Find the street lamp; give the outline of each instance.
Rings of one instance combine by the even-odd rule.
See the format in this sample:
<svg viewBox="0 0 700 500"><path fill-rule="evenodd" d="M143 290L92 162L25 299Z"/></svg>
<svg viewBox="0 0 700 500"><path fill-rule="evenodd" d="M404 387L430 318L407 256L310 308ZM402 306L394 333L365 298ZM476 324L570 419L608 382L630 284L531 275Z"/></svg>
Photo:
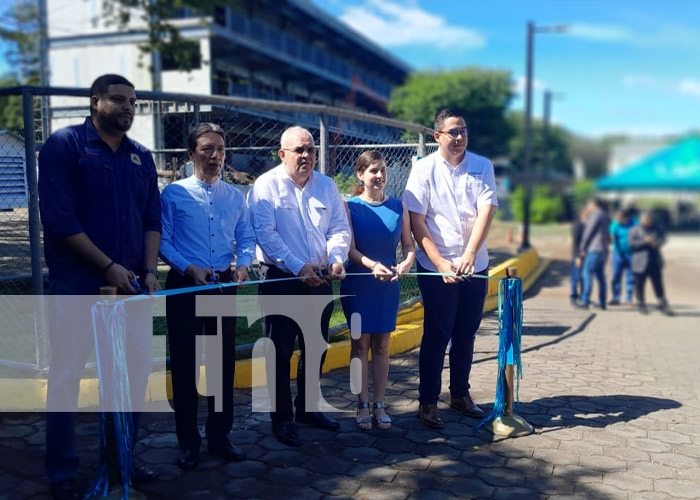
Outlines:
<svg viewBox="0 0 700 500"><path fill-rule="evenodd" d="M535 26L531 20L527 25L526 50L526 79L525 102L525 147L523 175L525 182L525 191L523 199L523 237L519 251L523 251L530 248L529 236L531 185L529 179L531 164L532 120L532 85L534 33L561 33L567 30L566 25L546 26Z"/></svg>

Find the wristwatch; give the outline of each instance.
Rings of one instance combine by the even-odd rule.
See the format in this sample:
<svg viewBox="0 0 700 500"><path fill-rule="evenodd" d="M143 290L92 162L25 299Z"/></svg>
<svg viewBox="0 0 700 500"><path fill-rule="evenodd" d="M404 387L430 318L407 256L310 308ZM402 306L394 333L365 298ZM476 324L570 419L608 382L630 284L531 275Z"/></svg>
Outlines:
<svg viewBox="0 0 700 500"><path fill-rule="evenodd" d="M150 273L151 274L155 274L153 275L157 276L157 272L156 269L150 268L146 268L143 272L144 277L145 279L145 275Z"/></svg>

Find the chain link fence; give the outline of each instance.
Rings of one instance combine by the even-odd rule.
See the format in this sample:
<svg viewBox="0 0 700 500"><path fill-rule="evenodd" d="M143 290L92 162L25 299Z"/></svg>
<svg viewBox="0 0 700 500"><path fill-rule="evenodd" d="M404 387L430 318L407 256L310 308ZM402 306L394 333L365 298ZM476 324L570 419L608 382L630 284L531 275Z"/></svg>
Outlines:
<svg viewBox="0 0 700 500"><path fill-rule="evenodd" d="M235 185L245 193L257 177L280 162L277 155L281 133L290 125L300 125L310 130L318 148L318 170L334 178L342 194L348 198L354 179L355 158L366 150L379 150L384 157L388 168L387 194L401 198L414 159L435 151L436 143L425 144L430 131L421 126L339 108L311 104L242 98L149 92L137 92L139 100L134 121L128 135L152 150L158 171L160 188L192 173L192 166L187 160L186 139L193 124L208 121L219 124L226 133L226 160L224 180ZM19 94L23 96L25 129L35 131L23 138L9 132L0 133L0 296L41 295L47 278L38 210L37 177L37 155L43 141L54 131L66 126L82 123L89 114L88 90L84 89L20 87L0 90L0 95ZM43 321L36 321L32 328L12 324L11 304L6 300L0 302L0 328L12 334L0 336L0 363L42 370L48 366L48 342ZM409 302L420 296L415 279L405 277L401 284L401 301ZM156 316L154 326L155 333L165 333L165 319ZM332 322L345 322L338 306Z"/></svg>

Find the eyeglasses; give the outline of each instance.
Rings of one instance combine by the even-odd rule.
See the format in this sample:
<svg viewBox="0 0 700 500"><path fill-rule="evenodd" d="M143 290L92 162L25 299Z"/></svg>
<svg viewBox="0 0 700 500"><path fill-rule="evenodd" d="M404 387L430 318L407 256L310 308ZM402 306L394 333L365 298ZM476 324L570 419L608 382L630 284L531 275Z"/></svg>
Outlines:
<svg viewBox="0 0 700 500"><path fill-rule="evenodd" d="M451 129L447 131L435 131L438 133L449 135L451 138L456 139L461 135L463 137L467 137L468 135L468 131L466 127L461 127L463 128L457 128Z"/></svg>
<svg viewBox="0 0 700 500"><path fill-rule="evenodd" d="M306 152L310 155L314 155L316 152L316 150L314 146L300 146L298 147L293 149L281 148L282 150L287 151L293 152L299 155L301 155Z"/></svg>

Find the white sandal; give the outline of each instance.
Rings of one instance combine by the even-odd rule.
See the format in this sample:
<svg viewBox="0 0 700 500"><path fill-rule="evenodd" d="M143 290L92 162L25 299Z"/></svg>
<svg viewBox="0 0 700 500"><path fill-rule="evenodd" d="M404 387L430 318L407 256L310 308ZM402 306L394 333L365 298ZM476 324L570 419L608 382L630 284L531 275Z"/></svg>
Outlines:
<svg viewBox="0 0 700 500"><path fill-rule="evenodd" d="M386 410L384 415L378 418L374 411L372 416L376 425L378 429L382 430L386 430L390 429L392 425L392 421L390 417L386 414ZM373 408L376 409L385 409L385 408L382 402L373 403Z"/></svg>
<svg viewBox="0 0 700 500"><path fill-rule="evenodd" d="M368 431L372 429L372 421L371 417L360 417L359 414L362 409L366 409L369 411L369 402L357 402L357 412L356 421L357 427L361 430Z"/></svg>

